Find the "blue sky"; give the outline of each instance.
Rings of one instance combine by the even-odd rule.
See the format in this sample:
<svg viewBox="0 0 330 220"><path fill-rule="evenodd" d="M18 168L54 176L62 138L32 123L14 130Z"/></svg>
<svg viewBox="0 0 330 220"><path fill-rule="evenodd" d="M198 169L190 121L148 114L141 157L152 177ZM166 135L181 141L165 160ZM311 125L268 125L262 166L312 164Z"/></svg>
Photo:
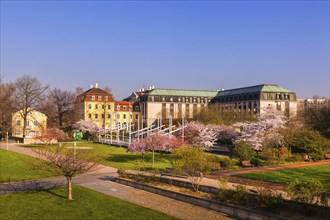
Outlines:
<svg viewBox="0 0 330 220"><path fill-rule="evenodd" d="M38 77L40 81L53 87L71 90L78 86L88 89L90 84L98 82L101 87L110 85L116 99L121 99L140 87L154 85L160 88L193 89L227 89L266 83L274 83L293 91L301 98L316 95L329 97L329 1L150 1L5 1L1 0L1 73L5 81L13 81L25 73Z"/></svg>

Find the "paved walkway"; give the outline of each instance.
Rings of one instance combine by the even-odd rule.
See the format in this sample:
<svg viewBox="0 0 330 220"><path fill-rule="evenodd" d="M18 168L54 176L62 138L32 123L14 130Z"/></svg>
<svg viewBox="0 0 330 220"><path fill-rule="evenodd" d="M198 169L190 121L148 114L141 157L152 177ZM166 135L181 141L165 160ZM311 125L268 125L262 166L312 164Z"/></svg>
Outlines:
<svg viewBox="0 0 330 220"><path fill-rule="evenodd" d="M73 184L77 184L96 191L127 201L179 218L180 219L194 219L198 220L211 219L222 219L226 220L233 219L224 214L197 206L162 196L112 182L110 179L118 175L115 168L104 166L100 166L98 170L91 173L78 176L73 178ZM63 177L55 177L38 180L36 180L8 183L0 184L0 194L10 193L38 189L47 189L58 186L62 186L66 184L66 179ZM9 150L36 157L40 157L33 150L11 144ZM6 149L2 144L1 148Z"/></svg>

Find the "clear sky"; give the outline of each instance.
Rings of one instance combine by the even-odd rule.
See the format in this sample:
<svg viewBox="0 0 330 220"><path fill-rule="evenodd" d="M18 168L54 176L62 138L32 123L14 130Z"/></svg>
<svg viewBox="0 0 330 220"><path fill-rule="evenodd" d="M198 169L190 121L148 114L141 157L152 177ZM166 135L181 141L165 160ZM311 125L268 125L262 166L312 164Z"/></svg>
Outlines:
<svg viewBox="0 0 330 220"><path fill-rule="evenodd" d="M13 81L25 73L38 77L40 81L53 87L71 90L78 86L88 89L90 84L98 82L101 87L107 86L111 87L116 99L122 99L140 87L153 85L160 88L193 89L201 89L210 90L235 88L265 83L274 83L297 93L300 98L316 95L329 97L329 1L167 1L7 1L1 0L1 73L6 82Z"/></svg>

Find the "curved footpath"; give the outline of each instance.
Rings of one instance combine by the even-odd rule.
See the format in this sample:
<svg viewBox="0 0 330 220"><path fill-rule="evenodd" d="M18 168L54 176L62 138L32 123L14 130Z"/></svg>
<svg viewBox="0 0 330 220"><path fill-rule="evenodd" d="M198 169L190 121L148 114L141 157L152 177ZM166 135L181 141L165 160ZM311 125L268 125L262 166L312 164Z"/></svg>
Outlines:
<svg viewBox="0 0 330 220"><path fill-rule="evenodd" d="M108 195L152 209L180 219L191 219L202 220L207 219L222 220L228 220L233 219L224 214L204 208L162 196L112 182L110 179L118 176L117 169L110 167L101 165L98 170L87 174L77 176L73 178L73 183ZM62 186L66 184L66 179L63 177L54 177L39 180L35 180L0 184L0 194L10 193L50 188L58 186ZM35 157L39 157L34 151L29 148L21 147L14 144L9 144L9 150ZM1 149L6 149L6 145L1 143Z"/></svg>

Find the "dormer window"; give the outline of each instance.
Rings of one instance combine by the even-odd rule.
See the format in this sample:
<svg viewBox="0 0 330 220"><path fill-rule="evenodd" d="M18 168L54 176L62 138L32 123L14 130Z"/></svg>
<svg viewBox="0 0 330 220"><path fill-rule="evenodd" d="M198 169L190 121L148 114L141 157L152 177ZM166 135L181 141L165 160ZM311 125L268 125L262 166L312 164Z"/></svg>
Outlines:
<svg viewBox="0 0 330 220"><path fill-rule="evenodd" d="M123 106L123 110L126 111L126 106Z"/></svg>
<svg viewBox="0 0 330 220"><path fill-rule="evenodd" d="M173 98L170 98L170 101L173 102Z"/></svg>
<svg viewBox="0 0 330 220"><path fill-rule="evenodd" d="M108 96L105 96L105 101L108 101Z"/></svg>
<svg viewBox="0 0 330 220"><path fill-rule="evenodd" d="M178 102L181 102L181 98L178 98Z"/></svg>
<svg viewBox="0 0 330 220"><path fill-rule="evenodd" d="M102 101L102 96L98 96L98 101Z"/></svg>
<svg viewBox="0 0 330 220"><path fill-rule="evenodd" d="M117 105L117 109L119 112L120 108L120 105Z"/></svg>
<svg viewBox="0 0 330 220"><path fill-rule="evenodd" d="M95 96L92 96L91 99L93 101L95 101Z"/></svg>
<svg viewBox="0 0 330 220"><path fill-rule="evenodd" d="M165 97L162 97L162 101L165 101Z"/></svg>
<svg viewBox="0 0 330 220"><path fill-rule="evenodd" d="M135 111L139 111L139 106L135 106Z"/></svg>

